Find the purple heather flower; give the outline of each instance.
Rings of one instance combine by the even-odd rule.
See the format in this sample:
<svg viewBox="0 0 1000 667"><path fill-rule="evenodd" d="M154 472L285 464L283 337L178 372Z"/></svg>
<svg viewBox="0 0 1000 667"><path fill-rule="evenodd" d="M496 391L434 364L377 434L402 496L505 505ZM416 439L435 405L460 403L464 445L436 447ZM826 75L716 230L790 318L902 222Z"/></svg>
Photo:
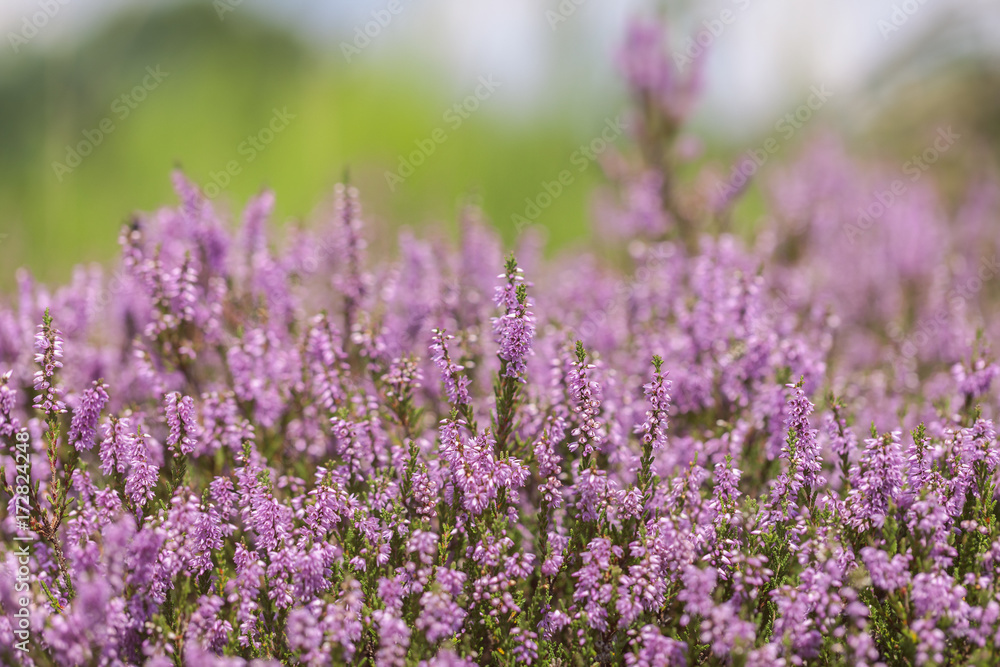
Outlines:
<svg viewBox="0 0 1000 667"><path fill-rule="evenodd" d="M351 578L343 584L340 595L335 604L328 605L325 621L325 626L332 642L340 645L345 660L351 660L356 650L357 643L361 640L363 628L362 623L362 612L364 599L359 582Z"/></svg>
<svg viewBox="0 0 1000 667"><path fill-rule="evenodd" d="M650 549L640 541L634 541L629 546L630 553L635 560L620 577L619 581L616 608L620 616L619 627L631 627L645 611L654 613L665 605L667 588L669 581L665 576L662 559L657 550Z"/></svg>
<svg viewBox="0 0 1000 667"><path fill-rule="evenodd" d="M344 357L341 336L325 314L314 316L307 334L305 354L311 377L311 389L316 400L328 411L332 411L344 400L345 396L340 377Z"/></svg>
<svg viewBox="0 0 1000 667"><path fill-rule="evenodd" d="M205 649L221 655L228 641L228 636L232 629L230 622L219 616L224 604L223 599L216 595L209 595L200 597L198 605L191 617L188 627L191 638L199 643Z"/></svg>
<svg viewBox="0 0 1000 667"><path fill-rule="evenodd" d="M975 400L985 395L989 390L993 381L1000 373L1000 367L995 363L987 363L985 359L979 358L973 363L972 368L968 369L962 364L956 364L952 367L951 372L961 394L968 396L970 400Z"/></svg>
<svg viewBox="0 0 1000 667"><path fill-rule="evenodd" d="M242 544L238 543L235 548L234 561L236 577L227 583L228 602L232 603L239 602L235 619L239 624L240 642L242 646L248 646L257 637L257 619L256 612L259 607L256 601L265 573L265 566L255 552L249 550Z"/></svg>
<svg viewBox="0 0 1000 667"><path fill-rule="evenodd" d="M516 460L498 463L494 456L495 439L488 429L478 436L466 440L460 431L461 421L443 420L440 427L442 456L448 464L457 488L460 492L464 509L473 514L481 514L496 496L500 486L514 486L522 483L527 473Z"/></svg>
<svg viewBox="0 0 1000 667"><path fill-rule="evenodd" d="M109 421L104 427L104 439L101 444L100 451L100 458L102 465L102 472L106 475L110 475L114 472L121 474L125 473L131 463L131 459L135 446L135 437L131 431L131 425L128 417L119 418L112 416Z"/></svg>
<svg viewBox="0 0 1000 667"><path fill-rule="evenodd" d="M866 525L881 526L889 510L890 503L897 503L902 489L904 464L900 443L900 433L896 431L879 437L865 439L866 448L858 464L852 466L850 475L851 489L848 494L846 503L850 512L849 521L852 526L860 528Z"/></svg>
<svg viewBox="0 0 1000 667"><path fill-rule="evenodd" d="M673 60L669 55L665 26L653 21L634 21L629 27L624 48L619 58L622 73L636 95L649 99L655 104L661 105L671 121L678 124L689 112L698 86L698 76L701 58L692 59L683 53L683 49L674 52ZM683 77L678 74L678 69L688 71Z"/></svg>
<svg viewBox="0 0 1000 667"><path fill-rule="evenodd" d="M385 393L386 400L398 405L410 398L415 390L420 388L423 377L415 359L411 357L401 358L396 357L392 360L382 380L386 388Z"/></svg>
<svg viewBox="0 0 1000 667"><path fill-rule="evenodd" d="M69 442L79 451L91 449L95 443L95 438L100 414L108 402L107 385L100 381L94 381L93 385L84 392L81 398L79 406L74 412L68 437Z"/></svg>
<svg viewBox="0 0 1000 667"><path fill-rule="evenodd" d="M532 665L539 657L537 640L539 635L535 632L517 626L511 629L511 636L515 644L512 654L519 664Z"/></svg>
<svg viewBox="0 0 1000 667"><path fill-rule="evenodd" d="M671 382L667 378L667 373L662 372L658 365L663 362L657 357L657 367L652 381L643 386L644 393L649 407L645 414L645 421L637 428L637 432L642 433L643 444L658 449L666 446L667 439L666 432L668 421L667 413L670 405L670 397L669 393Z"/></svg>
<svg viewBox="0 0 1000 667"><path fill-rule="evenodd" d="M602 391L600 384L589 377L589 372L596 368L594 364L588 364L582 344L577 342L576 359L573 363L568 378L569 391L574 400L573 410L577 413L578 426L572 430L571 435L575 438L568 446L573 452L582 447L584 456L588 456L600 447L605 437L604 425L600 420Z"/></svg>
<svg viewBox="0 0 1000 667"><path fill-rule="evenodd" d="M40 366L34 377L34 388L37 394L34 400L34 406L45 413L47 418L53 418L55 414L65 412L65 405L60 398L62 391L53 385L53 380L56 370L63 367L63 340L61 332L52 327L52 319L46 311L43 323L38 325L35 337L35 353L34 362Z"/></svg>
<svg viewBox="0 0 1000 667"><path fill-rule="evenodd" d="M293 608L288 614L286 622L286 630L289 647L300 656L300 664L318 667L324 663L324 653L322 649L324 641L324 634L322 624L323 605L321 601L315 600L306 606Z"/></svg>
<svg viewBox="0 0 1000 667"><path fill-rule="evenodd" d="M154 497L159 472L157 466L149 460L149 436L140 429L132 439L132 450L129 454L130 465L125 486L125 493L136 505L143 506Z"/></svg>
<svg viewBox="0 0 1000 667"><path fill-rule="evenodd" d="M625 664L631 667L680 667L687 664L686 656L687 646L685 642L663 636L659 628L654 625L646 625L641 630L636 638L632 640L631 645L634 651L625 654Z"/></svg>
<svg viewBox="0 0 1000 667"><path fill-rule="evenodd" d="M379 665L400 666L405 664L405 659L410 640L411 631L407 624L400 619L382 610L377 610L371 615L378 626L379 636L379 649L377 653L376 660Z"/></svg>
<svg viewBox="0 0 1000 667"><path fill-rule="evenodd" d="M240 401L254 403L256 419L266 428L273 426L286 408L293 384L301 375L301 359L295 346L287 344L276 329L255 327L245 332L239 344L232 346L227 353L227 363L233 378L233 390Z"/></svg>
<svg viewBox="0 0 1000 667"><path fill-rule="evenodd" d="M336 184L334 192L334 216L338 225L335 258L338 264L334 277L334 286L344 297L346 301L345 315L347 319L348 329L355 323L354 314L367 294L369 289L368 278L363 271L366 243L361 234L362 227L360 198L357 188L343 184Z"/></svg>
<svg viewBox="0 0 1000 667"><path fill-rule="evenodd" d="M547 506L554 509L561 507L563 496L562 483L560 479L562 458L556 451L556 444L563 439L566 431L565 421L560 417L552 417L546 425L539 440L534 449L535 459L538 464L538 473L544 481L539 488L539 492Z"/></svg>
<svg viewBox="0 0 1000 667"><path fill-rule="evenodd" d="M712 594L716 586L717 578L717 570L713 568L700 568L694 565L690 565L685 568L682 576L683 590L678 596L678 600L685 603L687 615L707 616L711 611L714 605ZM682 617L681 624L686 625L686 621Z"/></svg>
<svg viewBox="0 0 1000 667"><path fill-rule="evenodd" d="M213 453L221 447L226 447L232 454L237 455L241 452L244 442L254 440L255 431L251 422L241 415L239 406L233 394L221 395L217 392L202 395L201 403L204 427L201 432L201 437L195 443L195 455Z"/></svg>
<svg viewBox="0 0 1000 667"><path fill-rule="evenodd" d="M505 375L512 378L521 378L526 370L526 360L532 353L532 341L535 332L534 315L529 309L533 306L528 297L522 271L517 265L513 257L508 260L506 273L498 276L506 281L496 288L494 301L498 308L504 308L504 316L493 318L493 330L499 346L499 357L506 364Z"/></svg>
<svg viewBox="0 0 1000 667"><path fill-rule="evenodd" d="M430 349L432 359L440 371L449 401L456 407L467 405L470 401L468 389L470 382L467 376L463 373L464 367L454 362L450 357L447 342L454 339L454 336L449 335L442 329L434 329Z"/></svg>
<svg viewBox="0 0 1000 667"><path fill-rule="evenodd" d="M177 446L182 455L191 455L195 450L200 429L197 423L193 399L189 396L183 396L178 392L173 392L166 395L164 402L166 415L166 421L170 432L165 443L171 448Z"/></svg>
<svg viewBox="0 0 1000 667"><path fill-rule="evenodd" d="M610 480L607 471L593 468L588 468L581 471L574 487L576 495L576 502L572 504L578 511L579 518L584 521L596 521L605 513L612 509L612 503L619 495L616 482Z"/></svg>
<svg viewBox="0 0 1000 667"><path fill-rule="evenodd" d="M980 418L970 427L961 430L957 436L956 452L961 462L972 465L976 463L982 463L989 474L995 471L1000 464L1000 447L997 442L997 434L993 422L989 420ZM983 488L980 492L987 492Z"/></svg>
<svg viewBox="0 0 1000 667"><path fill-rule="evenodd" d="M909 554L896 554L890 559L889 554L880 549L872 547L864 547L861 551L861 556L875 586L887 591L895 591L909 585L911 579L909 567L913 557Z"/></svg>
<svg viewBox="0 0 1000 667"><path fill-rule="evenodd" d="M223 536L224 529L219 515L215 507L210 507L206 510L197 512L189 537L191 543L191 558L188 566L190 570L200 576L212 568L211 555L224 547Z"/></svg>
<svg viewBox="0 0 1000 667"><path fill-rule="evenodd" d="M245 525L252 530L257 539L256 548L273 552L290 532L291 510L277 501L272 492L269 473L261 467L256 459L257 455L248 444L242 457L242 466L237 470L238 488L240 496L241 514Z"/></svg>
<svg viewBox="0 0 1000 667"><path fill-rule="evenodd" d="M832 453L839 457L845 457L857 448L857 438L852 430L847 424L843 417L827 413L824 418L825 430L830 442L830 448Z"/></svg>
<svg viewBox="0 0 1000 667"><path fill-rule="evenodd" d="M0 435L11 440L16 433L21 430L20 422L17 417L12 414L17 402L17 392L8 385L13 371L8 371L0 376Z"/></svg>
<svg viewBox="0 0 1000 667"><path fill-rule="evenodd" d="M817 430L810 427L808 419L814 408L800 385L786 385L794 393L787 403L785 424L786 436L785 443L779 457L788 461L788 469L778 475L773 484L768 504L770 512L768 520L772 522L784 520L797 513L799 491L810 492L826 482L820 475L822 468L822 456L817 437Z"/></svg>
<svg viewBox="0 0 1000 667"><path fill-rule="evenodd" d="M441 648L434 657L429 660L423 660L418 663L418 667L477 667L477 663L473 659L458 656L451 649Z"/></svg>
<svg viewBox="0 0 1000 667"><path fill-rule="evenodd" d="M434 644L440 640L454 635L459 632L468 613L454 599L451 593L444 591L427 590L420 598L420 604L421 612L416 619L416 628L423 632L428 642Z"/></svg>
<svg viewBox="0 0 1000 667"><path fill-rule="evenodd" d="M582 605L582 610L585 614L585 621L589 627L604 632L608 632L608 607L613 595L614 586L606 581L603 575L610 569L613 560L622 559L623 553L621 546L613 545L608 538L595 538L581 555L583 566L572 575L576 580L573 596L574 602Z"/></svg>

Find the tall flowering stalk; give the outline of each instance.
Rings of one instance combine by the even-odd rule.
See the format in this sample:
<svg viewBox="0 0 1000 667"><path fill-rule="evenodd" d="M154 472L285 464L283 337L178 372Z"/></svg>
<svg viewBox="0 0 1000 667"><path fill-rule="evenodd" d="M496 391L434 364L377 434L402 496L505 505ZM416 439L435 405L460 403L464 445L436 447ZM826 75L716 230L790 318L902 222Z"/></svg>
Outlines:
<svg viewBox="0 0 1000 667"><path fill-rule="evenodd" d="M474 422L471 410L471 402L469 391L470 379L462 372L465 370L463 366L454 362L451 357L448 347L448 342L455 339L444 330L435 328L432 332L432 342L430 346L431 358L438 368L445 386L446 394L451 405L462 413L467 422L474 427Z"/></svg>
<svg viewBox="0 0 1000 667"><path fill-rule="evenodd" d="M33 407L43 413L45 427L44 436L50 476L46 489L47 507L41 502L36 486L29 481L26 491L32 513L29 525L53 551L58 569L59 600L45 587L50 604L59 609L63 600L72 600L76 593L62 543L59 537L59 529L66 515L70 498L71 479L77 464L76 450L71 450L66 462L62 461L59 453L61 430L60 415L66 411L66 404L61 400L62 392L55 384L56 371L63 367L63 334L53 326L53 319L47 308L34 339L34 361L39 367L34 376L34 388L36 392Z"/></svg>
<svg viewBox="0 0 1000 667"><path fill-rule="evenodd" d="M535 330L533 313L528 309L531 305L527 295L527 287L524 281L523 272L517 265L516 260L512 254L507 261L504 274L499 277L505 280L496 290L494 300L497 307L505 310L504 316L493 318L493 329L499 348L498 354L501 364L500 372L495 384L496 409L493 422L498 456L507 451L508 440L514 425L517 397L521 384L525 383L526 359L532 352L531 345Z"/></svg>
<svg viewBox="0 0 1000 667"><path fill-rule="evenodd" d="M34 388L37 393L34 400L34 407L43 412L46 422L54 422L57 415L64 412L67 408L61 398L61 391L54 383L54 377L57 370L63 367L63 341L62 334L52 326L52 317L46 308L42 324L38 325L38 330L35 336L35 362L39 367L34 376Z"/></svg>
<svg viewBox="0 0 1000 667"><path fill-rule="evenodd" d="M339 226L336 247L336 258L340 264L334 280L335 286L344 296L344 330L350 332L358 322L358 310L368 290L368 280L363 270L366 242L362 236L361 206L357 188L346 183L335 186L335 217Z"/></svg>
<svg viewBox="0 0 1000 667"><path fill-rule="evenodd" d="M637 476L637 484L642 500L643 514L650 502L654 479L652 468L655 450L663 448L667 445L666 433L668 422L667 412L670 404L670 383L662 369L663 359L658 355L654 355L652 361L654 368L653 381L644 385L643 389L649 408L646 412L645 420L639 428L642 435L642 455Z"/></svg>
<svg viewBox="0 0 1000 667"><path fill-rule="evenodd" d="M582 449L584 468L588 467L592 453L598 450L605 437L604 424L600 421L601 407L601 385L588 376L596 366L587 362L587 353L581 341L576 341L575 358L568 377L569 390L574 402L573 409L577 416L577 426L570 432L574 439L568 446L571 451Z"/></svg>
<svg viewBox="0 0 1000 667"><path fill-rule="evenodd" d="M785 422L786 435L785 444L781 451L780 458L787 461L788 469L779 474L773 485L768 506L771 511L771 522L787 520L791 508L799 504L799 493L805 495L801 504L812 508L819 488L823 480L819 477L822 467L822 457L817 436L817 430L810 427L808 419L814 407L805 395L801 383L786 386L794 392L788 403L788 415Z"/></svg>
<svg viewBox="0 0 1000 667"><path fill-rule="evenodd" d="M172 392L164 398L165 416L169 432L166 442L168 447L174 456L172 471L173 484L175 488L180 485L186 473L188 457L194 453L200 428L197 423L194 402L191 396L183 396L178 392Z"/></svg>

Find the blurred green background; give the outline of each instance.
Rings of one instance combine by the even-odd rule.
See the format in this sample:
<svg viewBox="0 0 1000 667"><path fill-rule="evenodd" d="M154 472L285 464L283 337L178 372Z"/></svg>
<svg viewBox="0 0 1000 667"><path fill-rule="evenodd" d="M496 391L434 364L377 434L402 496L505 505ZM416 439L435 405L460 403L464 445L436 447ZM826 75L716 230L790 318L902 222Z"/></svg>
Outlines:
<svg viewBox="0 0 1000 667"><path fill-rule="evenodd" d="M324 53L287 28L250 12L234 11L221 18L208 2L126 11L67 51L30 45L0 66L0 234L0 291L13 285L15 266L26 265L44 281L65 281L75 262L109 260L117 254L117 232L130 213L175 203L169 172L176 166L213 195L211 184L224 185L227 162L238 161L241 170L215 200L225 209L236 211L264 185L277 191L277 221L309 217L322 205L347 168L361 191L367 217L394 225L431 225L454 229L457 209L474 196L508 239L516 234L509 218L565 167L577 145L600 130L604 117L618 109L620 99L578 110L570 97L559 107L526 120L491 111L489 98L459 126L443 112L475 91L475 85L458 88L430 70L359 55L348 66L340 51ZM553 244L560 245L589 233L585 224L588 195L600 173L594 165L542 214ZM440 127L449 137L404 181L391 190L384 175ZM277 108L295 117L259 152L245 140L267 128ZM101 140L69 173L53 164L72 165L69 146ZM119 99L145 80L152 90L139 92L140 102ZM159 83L147 77L147 66L166 75ZM505 93L502 80L494 97Z"/></svg>
<svg viewBox="0 0 1000 667"><path fill-rule="evenodd" d="M277 222L314 218L347 168L361 191L367 215L382 233L403 225L452 231L462 202L474 196L508 242L517 235L511 219L566 167L578 146L594 137L627 103L610 58L620 41L623 16L638 11L667 10L675 35L692 35L735 3L586 0L555 24L551 19L561 0L451 1L399 0L403 10L348 64L341 47L390 0L358 3L291 0L287 4L234 0L4 0L0 20L6 31L0 51L0 290L10 290L17 266L27 266L46 283L66 280L77 262L111 260L117 253L117 233L131 212L175 203L169 173L176 166L203 187L223 183L227 162L236 161L241 170L215 199L224 210L236 211L265 184L277 191ZM705 101L692 124L709 158L727 172L731 160L773 132L773 122L817 81L830 82L837 94L833 104L793 144L830 125L862 151L891 161L922 148L942 119L965 128L976 137L967 146L997 154L1000 141L997 28L983 18L998 11L963 14L958 0L943 14L927 10L897 35L880 32L878 21L891 13L892 0L853 0L807 11L793 0L755 7L714 40L706 72ZM594 163L539 217L551 249L589 240L591 195L602 174ZM519 81L497 73L502 86L456 129L445 120L444 111L473 92L484 62L514 63ZM448 137L413 175L391 191L384 176L439 127ZM243 143L269 125L275 109L285 109L295 117L258 153ZM149 66L168 75L130 109L121 99L146 79ZM101 140L68 174L53 167L88 136ZM23 45L17 37L46 4L60 7ZM754 190L737 213L749 222L763 213L763 198ZM462 49L496 55L494 60L467 61ZM531 24L533 33L510 31L507 20ZM795 145L782 146L781 163L794 155ZM970 37L969 25L983 29Z"/></svg>

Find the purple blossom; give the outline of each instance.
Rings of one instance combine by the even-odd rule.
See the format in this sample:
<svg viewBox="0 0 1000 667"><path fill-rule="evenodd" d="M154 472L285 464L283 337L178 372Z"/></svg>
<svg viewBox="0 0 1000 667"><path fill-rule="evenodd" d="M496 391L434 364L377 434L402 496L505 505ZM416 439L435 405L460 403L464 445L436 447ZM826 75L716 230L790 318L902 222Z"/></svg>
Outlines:
<svg viewBox="0 0 1000 667"><path fill-rule="evenodd" d="M170 431L166 441L167 445L172 448L177 446L182 455L189 455L194 452L197 442L197 435L200 431L196 418L194 402L190 396L181 396L177 391L166 395L164 400L166 416L166 421Z"/></svg>
<svg viewBox="0 0 1000 667"><path fill-rule="evenodd" d="M143 506L155 496L155 487L158 481L158 467L150 461L150 454L148 441L149 436L140 429L131 441L131 450L128 454L130 463L125 486L125 492L132 502L139 506Z"/></svg>
<svg viewBox="0 0 1000 667"><path fill-rule="evenodd" d="M654 625L645 625L636 638L631 641L634 652L625 654L625 663L631 667L677 667L687 664L685 655L687 646L685 642L663 636L658 628Z"/></svg>
<svg viewBox="0 0 1000 667"><path fill-rule="evenodd" d="M642 387L649 407L645 414L645 422L636 430L642 433L643 445L649 445L654 449L659 449L666 446L667 439L666 432L668 421L668 412L670 404L670 397L669 392L671 383L666 377L667 373L663 373L659 366L662 362L659 356L654 359L656 367L653 380Z"/></svg>
<svg viewBox="0 0 1000 667"><path fill-rule="evenodd" d="M264 563L257 557L256 553L249 550L242 544L237 544L235 548L234 562L236 577L227 584L227 598L229 603L238 603L236 616L241 646L247 646L254 641L257 635L257 622L256 611L260 608L256 601L265 573Z"/></svg>
<svg viewBox="0 0 1000 667"><path fill-rule="evenodd" d="M228 634L232 631L232 627L228 620L218 618L225 601L217 595L201 596L197 607L189 622L189 629L192 639L200 644L203 649L221 655L228 641Z"/></svg>
<svg viewBox="0 0 1000 667"><path fill-rule="evenodd" d="M38 325L34 346L35 351L34 362L41 367L35 372L34 381L34 389L37 393L34 400L34 406L46 414L47 418L54 418L54 415L65 411L65 405L60 398L63 392L52 383L56 370L63 367L63 338L61 332L52 327L52 320L47 310L42 324Z"/></svg>
<svg viewBox="0 0 1000 667"><path fill-rule="evenodd" d="M423 632L428 642L435 644L440 640L454 635L459 632L468 613L454 600L452 595L444 591L436 591L428 590L421 595L420 602L422 612L416 622L417 629Z"/></svg>
<svg viewBox="0 0 1000 667"><path fill-rule="evenodd" d="M891 504L898 502L900 492L902 488L904 464L900 443L900 433L896 431L879 437L873 437L865 440L866 447L858 464L851 468L851 489L848 494L846 502L850 512L850 524L859 528L867 523L876 526L882 526Z"/></svg>
<svg viewBox="0 0 1000 667"><path fill-rule="evenodd" d="M533 306L527 295L523 273L511 256L507 264L507 272L498 276L506 281L496 288L494 303L505 310L504 315L493 319L493 330L499 346L499 357L505 364L505 377L520 378L526 370L526 360L532 353L532 341L535 332L534 315L529 309Z"/></svg>
<svg viewBox="0 0 1000 667"><path fill-rule="evenodd" d="M93 385L84 392L78 408L74 412L68 437L69 441L78 451L91 449L95 443L98 422L102 411L107 404L109 397L106 390L107 386L101 381L94 381Z"/></svg>
<svg viewBox="0 0 1000 667"><path fill-rule="evenodd" d="M114 472L121 474L125 473L131 463L135 445L135 437L131 430L129 417L119 418L112 416L104 428L104 439L101 444L100 451L100 458L104 475L110 475Z"/></svg>
<svg viewBox="0 0 1000 667"><path fill-rule="evenodd" d="M887 591L892 591L904 588L909 585L910 581L909 565L912 560L912 555L897 554L890 559L889 555L884 551L871 547L866 547L861 550L861 555L875 586Z"/></svg>
<svg viewBox="0 0 1000 667"><path fill-rule="evenodd" d="M409 645L411 632L409 627L400 619L380 609L373 614L374 619L378 625L379 631L379 648L376 659L380 665L404 665L406 652Z"/></svg>
<svg viewBox="0 0 1000 667"><path fill-rule="evenodd" d="M578 426L572 430L571 434L576 439L568 445L573 452L582 447L584 457L588 456L600 447L605 437L604 425L600 420L602 392L599 383L589 377L590 372L596 368L594 364L588 364L582 344L577 342L576 357L568 377L569 390L574 400L573 410L577 413Z"/></svg>
<svg viewBox="0 0 1000 667"><path fill-rule="evenodd" d="M604 632L608 631L608 605L612 598L614 587L611 583L605 581L603 575L611 566L613 561L622 558L623 554L621 547L614 545L607 538L597 538L591 542L581 556L583 566L572 575L576 580L573 596L574 602L580 604L587 624L591 628Z"/></svg>
<svg viewBox="0 0 1000 667"><path fill-rule="evenodd" d="M454 336L449 335L442 329L434 329L430 349L432 359L440 371L449 401L457 407L468 405L470 400L468 389L469 383L468 377L463 373L464 367L452 361L447 345L448 341L454 340Z"/></svg>
<svg viewBox="0 0 1000 667"><path fill-rule="evenodd" d="M17 399L16 391L8 385L13 371L6 371L0 378L0 434L6 438L13 438L15 433L20 430L20 421L13 413L15 408Z"/></svg>

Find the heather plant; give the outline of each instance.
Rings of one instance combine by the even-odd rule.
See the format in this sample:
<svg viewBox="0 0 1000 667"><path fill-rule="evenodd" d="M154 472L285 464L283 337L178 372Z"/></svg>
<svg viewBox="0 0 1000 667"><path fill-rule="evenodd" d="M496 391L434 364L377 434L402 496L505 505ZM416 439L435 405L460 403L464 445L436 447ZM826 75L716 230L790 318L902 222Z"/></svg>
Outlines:
<svg viewBox="0 0 1000 667"><path fill-rule="evenodd" d="M766 183L773 212L749 241L726 232L739 192L711 187L711 165L681 179L683 124L697 88L697 72L677 78L660 26L644 23L631 30L621 63L636 98L635 150L607 158L610 180L598 213L621 238L625 266L587 253L541 263L527 235L509 258L473 208L464 212L458 244L401 236L397 256L369 257L359 192L347 183L335 188L333 214L322 226L278 235L269 223L275 196L261 192L235 225L182 174L174 174L180 205L135 217L120 233L121 262L109 280L98 268L79 267L70 285L51 291L21 272L17 296L0 309L0 486L6 504L0 584L0 659L6 664L55 665L429 665L990 665L1000 660L1000 551L995 366L988 343L1000 320L975 258L995 247L996 185L977 185L954 217L938 206L929 177L861 241L843 231L879 174L852 164L845 152L820 142ZM979 274L980 287L956 299L955 285Z"/></svg>

